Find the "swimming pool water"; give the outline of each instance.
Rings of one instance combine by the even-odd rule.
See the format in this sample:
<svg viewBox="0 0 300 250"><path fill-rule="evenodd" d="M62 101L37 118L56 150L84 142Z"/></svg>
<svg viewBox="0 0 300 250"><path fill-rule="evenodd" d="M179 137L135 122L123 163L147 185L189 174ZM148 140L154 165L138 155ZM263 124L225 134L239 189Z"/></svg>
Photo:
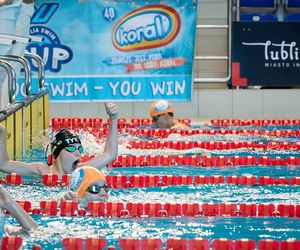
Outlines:
<svg viewBox="0 0 300 250"><path fill-rule="evenodd" d="M257 241L261 239L275 239L280 241L290 238L299 238L300 230L299 219L283 218L250 218L228 217L190 217L156 218L108 218L78 217L60 217L56 216L46 217L42 217L34 216L34 219L38 220L41 228L30 235L23 235L24 243L23 242L24 249L31 249L34 244L39 244L45 249L61 248L61 242L63 238L70 237L79 237L84 238L93 237L106 238L108 245L118 246L118 239L123 238L145 238L145 236L149 238L161 238L164 242L168 238L172 237L189 238L202 237L211 240L218 238L226 238L233 239L250 238ZM10 218L6 222L15 224L14 219Z"/></svg>
<svg viewBox="0 0 300 250"><path fill-rule="evenodd" d="M43 249L61 248L61 240L66 237L102 237L107 239L109 245L118 246L118 239L127 237L146 238L158 237L164 240L175 237L188 238L202 237L211 240L218 238L225 238L234 239L247 238L256 240L267 239L285 240L289 238L299 238L300 232L300 218L248 217L224 217L220 216L148 218L106 218L43 216L33 215L42 229L30 235L23 234L23 249L31 249L33 244L40 244ZM248 202L259 204L263 203L286 204L300 204L300 186L275 185L271 186L255 186L220 184L214 184L199 185L112 189L110 193L110 201L115 202L152 203L156 202L165 203L222 203L229 202L238 204ZM194 176L201 175L210 176L215 175L230 176L234 175L241 176L271 176L275 178L283 176L288 179L293 177L300 176L300 166L267 166L212 167L208 168L176 165L164 167L157 166L113 168L108 169L109 175L189 175ZM288 156L300 156L299 151L287 151L261 150L257 151L244 149L238 150L216 150L212 151L199 149L181 150L160 149L156 150L134 150L126 148L129 140L140 139L129 135L121 135L119 154L144 155L175 154L193 154L230 155L280 156L284 158ZM41 200L52 199L58 200L69 189L58 187L47 187L35 182L30 178L23 178L25 183L18 187L7 186L8 190L16 200L30 200L33 207L38 207ZM162 139L165 140L214 141L223 140L282 141L297 142L299 138L293 137L270 138L266 137L230 135L202 135L186 136L172 135L172 138ZM89 153L93 154L103 150L103 144L97 142L93 136L87 135L82 141ZM43 151L34 150L29 157L22 159L26 161L44 161ZM7 223L16 225L16 221L12 217L7 217ZM157 140L154 138L142 138L149 140Z"/></svg>

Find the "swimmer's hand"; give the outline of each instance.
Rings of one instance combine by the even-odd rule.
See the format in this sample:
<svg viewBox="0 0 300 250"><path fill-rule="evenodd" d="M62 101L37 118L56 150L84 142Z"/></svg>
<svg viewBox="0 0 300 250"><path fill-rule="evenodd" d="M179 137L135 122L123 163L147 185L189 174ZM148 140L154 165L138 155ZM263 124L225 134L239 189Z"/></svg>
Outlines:
<svg viewBox="0 0 300 250"><path fill-rule="evenodd" d="M111 102L105 102L104 105L105 103L105 108L108 115L111 120L117 119L118 115L118 109L116 105L117 104L115 104Z"/></svg>
<svg viewBox="0 0 300 250"><path fill-rule="evenodd" d="M63 194L62 198L61 196L61 201L68 201L66 200L78 201L78 197L76 192L70 191L66 192L68 193Z"/></svg>

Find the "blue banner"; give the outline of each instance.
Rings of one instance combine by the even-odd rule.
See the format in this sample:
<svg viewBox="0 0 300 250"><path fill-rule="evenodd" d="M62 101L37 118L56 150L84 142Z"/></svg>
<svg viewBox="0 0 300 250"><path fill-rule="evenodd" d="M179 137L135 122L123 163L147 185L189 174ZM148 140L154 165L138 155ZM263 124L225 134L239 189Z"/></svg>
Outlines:
<svg viewBox="0 0 300 250"><path fill-rule="evenodd" d="M27 48L29 52L39 54L45 63L46 75L46 83L50 92L51 101L101 101L105 100L122 101L152 100L165 98L169 100L190 100L193 88L192 73L195 37L197 8L197 0L164 1L161 5L159 0L150 2L142 1L109 1L97 0L84 3L69 1L36 1L36 10L32 18L30 34L44 38L44 43L31 43ZM35 63L31 61L32 70L37 71Z"/></svg>

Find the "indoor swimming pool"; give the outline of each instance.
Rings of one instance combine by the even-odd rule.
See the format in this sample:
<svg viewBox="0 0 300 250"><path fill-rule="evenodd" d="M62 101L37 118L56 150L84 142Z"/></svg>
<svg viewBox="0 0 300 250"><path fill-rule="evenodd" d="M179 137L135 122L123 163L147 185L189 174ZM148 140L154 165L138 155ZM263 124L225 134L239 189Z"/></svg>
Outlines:
<svg viewBox="0 0 300 250"><path fill-rule="evenodd" d="M178 238L189 240L196 238L203 238L208 240L211 247L213 241L220 239L236 240L243 239L255 240L257 249L259 241L270 240L282 242L292 239L299 239L300 231L300 193L299 146L299 135L295 134L300 126L231 126L193 125L193 131L226 130L227 133L196 133L187 135L173 134L166 136L151 135L149 131L158 130L150 126L120 126L119 141L119 157L106 169L108 186L111 186L109 202L101 205L86 205L80 204L64 216L58 201L68 189L49 182L47 186L30 178L23 178L21 185L4 185L15 200L30 201L29 211L40 226L39 230L22 236L22 249L31 249L35 245L40 245L44 249L61 249L70 239L77 238L77 247L88 238L98 238L105 239L106 248L113 245L116 249L137 249L125 247L122 239L135 238L139 239L152 238L161 239L163 248L184 249L178 242L174 245L167 240ZM72 127L81 137L85 152L84 160L91 155L102 150L105 130L100 137L91 127ZM293 130L292 136L279 136L245 133L233 134L228 131L235 129L267 131L276 131ZM30 156L22 160L29 161L35 160L44 161L44 150L33 150ZM222 146L213 143L220 142L236 142L235 146ZM6 215L6 224L17 225L16 220ZM251 164L241 164L246 158L251 159ZM50 208L46 209L47 204L41 205L40 201L48 201ZM71 242L68 249L80 249L73 246ZM252 142L247 144L236 144L245 141ZM267 249L261 245L259 249ZM141 135L147 132L149 136ZM189 247L186 249L198 249Z"/></svg>

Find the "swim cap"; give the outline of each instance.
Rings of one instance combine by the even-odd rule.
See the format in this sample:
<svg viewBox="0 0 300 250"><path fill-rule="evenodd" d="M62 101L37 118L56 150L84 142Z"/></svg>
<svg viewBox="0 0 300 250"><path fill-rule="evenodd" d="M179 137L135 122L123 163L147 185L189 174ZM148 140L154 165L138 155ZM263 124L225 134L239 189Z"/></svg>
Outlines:
<svg viewBox="0 0 300 250"><path fill-rule="evenodd" d="M67 146L71 144L78 143L82 144L78 136L78 135L71 131L67 129L62 129L55 134L51 142L51 151L55 159L56 159L62 150Z"/></svg>
<svg viewBox="0 0 300 250"><path fill-rule="evenodd" d="M81 198L86 190L89 186L92 183L96 180L100 179L106 181L105 175L100 172L99 170L94 167L86 166L84 166L77 169L71 174L70 189L73 191L77 192L78 196L78 198Z"/></svg>
<svg viewBox="0 0 300 250"><path fill-rule="evenodd" d="M172 103L169 102L164 100L160 100L151 104L150 109L150 115L151 117L155 117L159 115L171 112L172 114L174 111L174 110L172 106Z"/></svg>

